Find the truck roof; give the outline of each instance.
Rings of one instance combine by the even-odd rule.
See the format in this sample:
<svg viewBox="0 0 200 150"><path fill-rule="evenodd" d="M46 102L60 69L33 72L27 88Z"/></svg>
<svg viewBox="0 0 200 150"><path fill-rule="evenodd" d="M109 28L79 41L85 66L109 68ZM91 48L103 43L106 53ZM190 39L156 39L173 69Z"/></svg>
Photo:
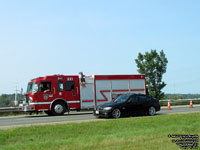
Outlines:
<svg viewBox="0 0 200 150"><path fill-rule="evenodd" d="M112 80L127 79L145 79L145 75L94 75L94 78L97 80Z"/></svg>
<svg viewBox="0 0 200 150"><path fill-rule="evenodd" d="M64 77L62 78L67 77L80 77L77 75L49 75L42 77L38 77L31 80L33 82L37 80L38 82L38 80L42 80L53 79L51 78L55 79L53 78Z"/></svg>
<svg viewBox="0 0 200 150"><path fill-rule="evenodd" d="M91 75L89 76L85 76L85 78L94 78L96 80L118 80L122 79L120 80L127 79L145 79L145 75ZM60 77L79 77L79 75L49 75L42 77L38 77L31 80L30 82L38 81L39 80L43 80L54 79Z"/></svg>

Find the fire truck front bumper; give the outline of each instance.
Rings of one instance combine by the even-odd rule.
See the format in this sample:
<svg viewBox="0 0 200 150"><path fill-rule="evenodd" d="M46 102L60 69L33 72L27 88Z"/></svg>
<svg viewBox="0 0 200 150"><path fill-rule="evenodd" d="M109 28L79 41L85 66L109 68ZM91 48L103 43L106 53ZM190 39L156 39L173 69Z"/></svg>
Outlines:
<svg viewBox="0 0 200 150"><path fill-rule="evenodd" d="M24 104L20 104L19 106L22 110L23 111L28 112L35 111L35 106L31 106L27 103L22 103Z"/></svg>

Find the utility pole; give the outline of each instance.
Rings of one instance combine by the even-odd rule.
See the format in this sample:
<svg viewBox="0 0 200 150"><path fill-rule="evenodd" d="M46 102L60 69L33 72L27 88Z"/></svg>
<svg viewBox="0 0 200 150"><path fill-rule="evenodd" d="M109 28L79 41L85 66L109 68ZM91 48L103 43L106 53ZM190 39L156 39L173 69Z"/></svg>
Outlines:
<svg viewBox="0 0 200 150"><path fill-rule="evenodd" d="M17 85L16 87L15 96L14 105L17 106L18 105L17 96Z"/></svg>

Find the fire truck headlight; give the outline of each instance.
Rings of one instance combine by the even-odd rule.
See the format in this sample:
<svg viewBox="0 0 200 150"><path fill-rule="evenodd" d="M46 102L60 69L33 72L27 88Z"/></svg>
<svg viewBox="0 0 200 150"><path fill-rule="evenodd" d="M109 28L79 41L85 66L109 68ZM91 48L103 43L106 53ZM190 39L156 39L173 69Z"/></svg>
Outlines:
<svg viewBox="0 0 200 150"><path fill-rule="evenodd" d="M33 102L33 98L31 97L29 97L29 101L30 103Z"/></svg>
<svg viewBox="0 0 200 150"><path fill-rule="evenodd" d="M111 110L113 108L111 107L106 107L102 110Z"/></svg>

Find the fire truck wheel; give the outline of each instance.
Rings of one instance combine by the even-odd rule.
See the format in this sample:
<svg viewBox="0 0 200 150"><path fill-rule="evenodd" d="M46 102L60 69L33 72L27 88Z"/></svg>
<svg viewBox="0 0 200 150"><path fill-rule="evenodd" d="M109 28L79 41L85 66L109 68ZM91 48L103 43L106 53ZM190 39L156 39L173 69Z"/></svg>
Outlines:
<svg viewBox="0 0 200 150"><path fill-rule="evenodd" d="M56 116L61 115L63 115L66 111L66 107L64 103L59 101L54 103L53 102L52 109L52 114Z"/></svg>
<svg viewBox="0 0 200 150"><path fill-rule="evenodd" d="M52 116L53 115L51 111L45 111L45 112L48 116Z"/></svg>
<svg viewBox="0 0 200 150"><path fill-rule="evenodd" d="M121 111L117 108L113 110L112 113L112 117L116 119L120 118L121 114Z"/></svg>

